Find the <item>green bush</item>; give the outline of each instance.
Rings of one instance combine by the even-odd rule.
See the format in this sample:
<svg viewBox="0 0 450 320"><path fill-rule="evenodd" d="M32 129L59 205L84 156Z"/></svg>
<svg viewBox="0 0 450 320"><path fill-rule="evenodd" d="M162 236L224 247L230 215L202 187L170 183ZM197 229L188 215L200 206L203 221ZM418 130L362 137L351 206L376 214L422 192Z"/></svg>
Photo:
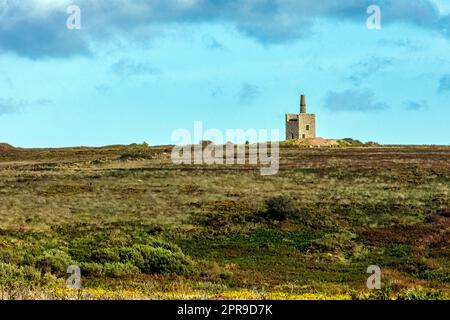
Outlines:
<svg viewBox="0 0 450 320"><path fill-rule="evenodd" d="M109 239L108 235L102 232L98 232L96 233L90 233L77 238L71 240L69 247L69 252L73 259L80 262L85 262L92 261L93 259L94 252L99 249L99 245L104 245L109 243Z"/></svg>
<svg viewBox="0 0 450 320"><path fill-rule="evenodd" d="M131 263L131 262L122 263L118 262L113 262L115 263L105 263L103 269L104 267L104 272L106 276L113 277L120 277L139 273L139 268Z"/></svg>
<svg viewBox="0 0 450 320"><path fill-rule="evenodd" d="M295 205L293 201L289 196L283 195L278 195L280 196L275 196L267 199L265 203L266 207L266 214L269 219L273 220L282 221L298 216L298 210Z"/></svg>
<svg viewBox="0 0 450 320"><path fill-rule="evenodd" d="M0 287L7 290L18 286L35 287L43 284L43 278L40 271L30 266L18 266L10 264L0 262Z"/></svg>
<svg viewBox="0 0 450 320"><path fill-rule="evenodd" d="M140 251L135 247L122 247L118 249L118 253L120 258L120 261L123 262L130 263L136 266L143 266L145 262L143 257Z"/></svg>
<svg viewBox="0 0 450 320"><path fill-rule="evenodd" d="M41 255L36 258L36 268L40 270L45 273L49 272L56 274L63 277L66 273L67 267L73 264L73 261L69 254L59 249L50 249L44 251Z"/></svg>
<svg viewBox="0 0 450 320"><path fill-rule="evenodd" d="M185 256L179 247L175 245L154 237L143 231L136 231L123 237L127 241L117 241L117 233L112 231L86 235L73 240L70 246L71 248L70 252L74 260L78 261L84 275L93 276L103 276L118 277L142 272L152 274L183 274L189 271L191 260Z"/></svg>
<svg viewBox="0 0 450 320"><path fill-rule="evenodd" d="M98 263L92 262L82 262L80 265L81 272L82 276L88 276L99 277L104 275L104 270L103 265Z"/></svg>
<svg viewBox="0 0 450 320"><path fill-rule="evenodd" d="M99 248L92 256L92 260L80 263L83 274L90 276L104 276L117 277L139 273L141 271L148 274L183 274L189 271L191 261L178 249L172 251L168 249L160 247L156 247L148 245L137 244L131 247Z"/></svg>
<svg viewBox="0 0 450 320"><path fill-rule="evenodd" d="M410 257L412 253L412 249L409 245L401 244L390 244L392 245L388 245L385 249L385 253L390 256L399 258Z"/></svg>
<svg viewBox="0 0 450 320"><path fill-rule="evenodd" d="M191 263L189 259L181 252L174 252L164 248L158 247L154 247L146 245L136 245L135 248L139 250L144 260L144 264L138 267L144 272L150 274L185 274L189 272Z"/></svg>
<svg viewBox="0 0 450 320"><path fill-rule="evenodd" d="M14 250L14 248L7 248L9 249L2 248L2 250L0 250L0 261L4 262L5 263L15 264L19 264L24 262L26 253L22 250Z"/></svg>
<svg viewBox="0 0 450 320"><path fill-rule="evenodd" d="M339 146L363 146L364 144L360 141L355 139L349 138L345 138L337 141Z"/></svg>
<svg viewBox="0 0 450 320"><path fill-rule="evenodd" d="M421 272L419 272L418 276L419 278L431 281L437 281L442 283L446 282L450 282L450 271L446 270L425 270Z"/></svg>
<svg viewBox="0 0 450 320"><path fill-rule="evenodd" d="M90 261L102 264L113 262L119 262L121 261L119 253L117 248L111 248L107 247L105 248L100 248L94 251L93 252L90 258Z"/></svg>

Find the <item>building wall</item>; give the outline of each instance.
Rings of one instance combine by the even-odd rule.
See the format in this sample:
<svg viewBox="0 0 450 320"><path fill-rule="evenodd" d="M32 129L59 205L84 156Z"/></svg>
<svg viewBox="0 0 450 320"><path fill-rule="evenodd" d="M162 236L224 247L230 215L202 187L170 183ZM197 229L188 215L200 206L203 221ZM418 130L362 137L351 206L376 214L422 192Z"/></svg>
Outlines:
<svg viewBox="0 0 450 320"><path fill-rule="evenodd" d="M286 114L286 140L295 139L312 138L316 138L315 114ZM306 127L309 126L309 128Z"/></svg>
<svg viewBox="0 0 450 320"><path fill-rule="evenodd" d="M314 114L300 114L299 117L299 138L314 138L316 137L315 116Z"/></svg>
<svg viewBox="0 0 450 320"><path fill-rule="evenodd" d="M298 115L287 114L286 117L286 140L294 139L298 139L299 137L299 122Z"/></svg>

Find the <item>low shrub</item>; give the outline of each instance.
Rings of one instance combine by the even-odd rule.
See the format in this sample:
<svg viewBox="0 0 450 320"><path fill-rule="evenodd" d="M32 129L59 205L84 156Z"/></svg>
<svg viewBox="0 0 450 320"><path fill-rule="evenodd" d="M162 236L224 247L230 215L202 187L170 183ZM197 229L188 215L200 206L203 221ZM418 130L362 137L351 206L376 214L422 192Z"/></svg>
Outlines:
<svg viewBox="0 0 450 320"><path fill-rule="evenodd" d="M103 267L105 275L111 277L121 277L139 273L139 268L130 262L123 263L119 262L114 262L112 263L105 263Z"/></svg>
<svg viewBox="0 0 450 320"><path fill-rule="evenodd" d="M443 270L425 270L419 273L418 276L419 278L431 281L435 281L443 283L450 283L450 271L441 269Z"/></svg>
<svg viewBox="0 0 450 320"><path fill-rule="evenodd" d="M99 277L104 276L104 270L103 265L98 263L92 262L84 262L80 264L80 267L82 276L86 276Z"/></svg>
<svg viewBox="0 0 450 320"><path fill-rule="evenodd" d="M100 248L93 251L91 256L90 257L90 261L102 264L113 262L119 262L121 261L119 253L117 248L111 247L106 247L104 248Z"/></svg>
<svg viewBox="0 0 450 320"><path fill-rule="evenodd" d="M407 290L401 291L397 296L398 301L399 300L447 300L449 299L448 295L444 292L438 291L418 290L414 289L409 289Z"/></svg>
<svg viewBox="0 0 450 320"><path fill-rule="evenodd" d="M337 141L339 146L363 146L364 144L360 141L355 139L349 138L345 138Z"/></svg>
<svg viewBox="0 0 450 320"><path fill-rule="evenodd" d="M48 273L47 272L55 274L59 276L64 276L66 273L67 267L73 264L73 261L70 255L64 251L59 249L48 249L50 250L45 250L42 254L37 257L35 262L36 268L40 270L44 273Z"/></svg>
<svg viewBox="0 0 450 320"><path fill-rule="evenodd" d="M289 196L283 195L278 195L280 196L275 196L267 199L265 203L266 207L266 217L272 220L282 221L298 216L298 210L295 205L293 201Z"/></svg>
<svg viewBox="0 0 450 320"><path fill-rule="evenodd" d="M137 248L141 254L144 260L143 265L139 266L139 269L144 272L150 274L184 274L189 273L190 269L191 263L190 259L186 257L183 253L179 252L174 252L170 250L160 247L154 247L146 245L136 245L135 248Z"/></svg>
<svg viewBox="0 0 450 320"><path fill-rule="evenodd" d="M70 251L74 259L80 263L83 274L93 276L105 276L118 277L141 272L149 274L184 274L190 270L191 260L185 256L179 247L167 242L149 235L144 232L137 231L130 235L129 241L125 241L117 242L117 237L114 232L93 234L73 240Z"/></svg>
<svg viewBox="0 0 450 320"><path fill-rule="evenodd" d="M10 264L4 263L0 263L0 285L2 288L9 287L19 284L33 287L38 286L41 282L41 273L33 267L29 266L18 266Z"/></svg>
<svg viewBox="0 0 450 320"><path fill-rule="evenodd" d="M393 257L401 258L410 257L412 253L412 249L409 245L401 244L389 244L385 249L385 253L390 256Z"/></svg>
<svg viewBox="0 0 450 320"><path fill-rule="evenodd" d="M118 253L120 258L120 261L133 264L133 265L138 266L143 266L145 262L145 261L140 251L135 247L122 247L118 249Z"/></svg>

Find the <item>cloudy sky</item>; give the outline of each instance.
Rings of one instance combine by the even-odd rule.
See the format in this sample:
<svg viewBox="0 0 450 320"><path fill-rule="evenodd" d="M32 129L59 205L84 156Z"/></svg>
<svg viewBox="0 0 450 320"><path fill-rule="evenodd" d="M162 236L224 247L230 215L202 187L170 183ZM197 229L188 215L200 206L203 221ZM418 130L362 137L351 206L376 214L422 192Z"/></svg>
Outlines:
<svg viewBox="0 0 450 320"><path fill-rule="evenodd" d="M450 0L131 0L0 0L0 141L23 147L56 147L60 146L124 144L146 141L153 145L171 143L171 133L180 128L193 129L194 121L201 120L206 128L279 129L284 133L284 113L299 111L299 93L306 94L309 111L317 114L318 136L330 138L350 137L393 144L450 144ZM366 25L369 5L379 5L382 15L381 30L369 30ZM66 22L69 16L67 9L73 3L81 9L81 29L67 29Z"/></svg>

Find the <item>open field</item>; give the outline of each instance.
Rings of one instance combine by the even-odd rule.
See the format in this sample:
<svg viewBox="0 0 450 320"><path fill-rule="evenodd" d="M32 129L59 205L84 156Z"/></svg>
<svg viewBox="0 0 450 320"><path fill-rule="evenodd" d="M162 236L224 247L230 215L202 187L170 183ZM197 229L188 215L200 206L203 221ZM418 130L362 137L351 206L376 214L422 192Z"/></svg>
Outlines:
<svg viewBox="0 0 450 320"><path fill-rule="evenodd" d="M273 176L261 176L259 168L250 166L179 166L172 164L170 157L171 147L115 146L100 148L41 149L16 149L5 146L0 147L0 284L2 298L89 299L194 298L243 299L449 299L450 292L450 147L408 147L308 148L286 144L281 146L280 172ZM66 267L73 264L80 265L82 274L82 290L66 289ZM369 291L366 287L368 265L379 265L382 271L382 290Z"/></svg>

